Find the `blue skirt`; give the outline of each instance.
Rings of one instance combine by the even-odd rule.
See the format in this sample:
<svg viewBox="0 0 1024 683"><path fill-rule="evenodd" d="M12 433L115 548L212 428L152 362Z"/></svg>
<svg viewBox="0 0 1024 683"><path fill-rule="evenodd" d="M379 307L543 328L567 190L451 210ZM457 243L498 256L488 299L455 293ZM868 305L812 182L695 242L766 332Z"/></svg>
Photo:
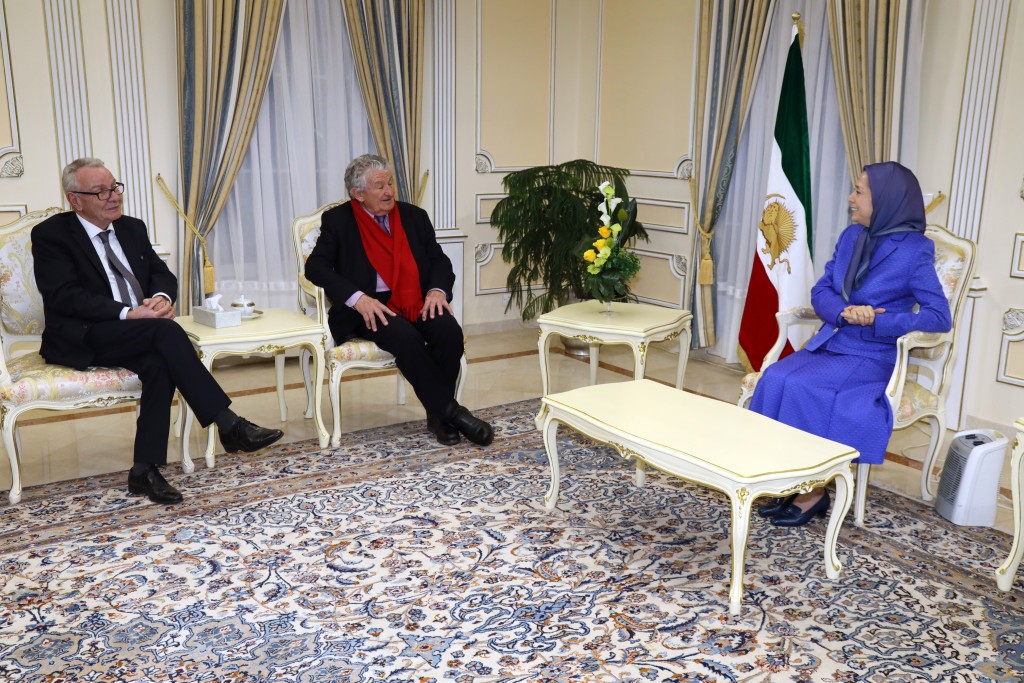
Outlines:
<svg viewBox="0 0 1024 683"><path fill-rule="evenodd" d="M893 428L893 417L889 403L885 397L885 390L893 370L893 364L853 355L839 354L822 349L812 351L800 350L771 365L760 378L750 405L751 410L807 432L847 445L858 450L860 456L856 463L882 464Z"/></svg>

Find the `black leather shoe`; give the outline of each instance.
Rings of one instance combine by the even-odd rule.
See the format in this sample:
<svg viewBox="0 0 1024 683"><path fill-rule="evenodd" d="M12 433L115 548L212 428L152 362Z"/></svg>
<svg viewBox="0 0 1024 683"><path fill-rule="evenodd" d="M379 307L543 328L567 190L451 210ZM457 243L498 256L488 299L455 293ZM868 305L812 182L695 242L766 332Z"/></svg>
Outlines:
<svg viewBox="0 0 1024 683"><path fill-rule="evenodd" d="M444 419L446 423L456 429L469 440L478 445L487 446L493 442L493 430L488 423L473 416L469 410L452 400L447 409Z"/></svg>
<svg viewBox="0 0 1024 683"><path fill-rule="evenodd" d="M460 435L457 429L447 424L441 419L431 415L427 415L427 428L436 438L439 443L446 446L460 443Z"/></svg>
<svg viewBox="0 0 1024 683"><path fill-rule="evenodd" d="M183 501L183 496L178 490L167 482L156 465L150 465L140 473L136 473L134 469L129 471L128 482L128 490L131 495L146 495L152 502L160 504L175 504Z"/></svg>
<svg viewBox="0 0 1024 683"><path fill-rule="evenodd" d="M796 498L796 494L789 496L775 498L759 507L756 512L760 517L767 518L774 517L787 509L792 502Z"/></svg>
<svg viewBox="0 0 1024 683"><path fill-rule="evenodd" d="M283 435L283 431L276 429L267 429L254 424L243 418L239 417L232 428L226 432L220 432L220 440L226 452L233 453L241 451L252 452L267 447L280 439Z"/></svg>
<svg viewBox="0 0 1024 683"><path fill-rule="evenodd" d="M817 516L823 516L827 513L830 506L830 497L826 490L822 497L806 511L802 510L795 504L790 505L783 513L778 514L770 520L772 525L784 527L796 527L805 525Z"/></svg>

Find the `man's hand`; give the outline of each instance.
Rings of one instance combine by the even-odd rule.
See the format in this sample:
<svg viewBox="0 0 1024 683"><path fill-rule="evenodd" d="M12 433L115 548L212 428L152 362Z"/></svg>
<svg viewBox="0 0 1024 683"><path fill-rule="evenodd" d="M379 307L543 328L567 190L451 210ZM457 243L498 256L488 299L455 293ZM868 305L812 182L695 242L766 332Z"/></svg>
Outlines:
<svg viewBox="0 0 1024 683"><path fill-rule="evenodd" d="M360 314L366 327L376 333L378 322L384 326L388 325L387 317L393 317L397 314L375 298L367 295L363 294L356 302L353 308Z"/></svg>
<svg viewBox="0 0 1024 683"><path fill-rule="evenodd" d="M446 310L450 315L454 315L445 295L442 291L434 289L428 292L424 299L424 305L420 313L421 320L426 320L428 316L432 319L438 316L443 315Z"/></svg>
<svg viewBox="0 0 1024 683"><path fill-rule="evenodd" d="M134 309L130 309L126 315L126 319L157 318L164 318L173 319L175 316L175 311L173 306L168 300L161 296L144 299L142 304Z"/></svg>
<svg viewBox="0 0 1024 683"><path fill-rule="evenodd" d="M886 312L884 308L877 308L867 305L850 305L843 310L840 315L847 323L853 325L868 326L873 324L875 319L875 315Z"/></svg>

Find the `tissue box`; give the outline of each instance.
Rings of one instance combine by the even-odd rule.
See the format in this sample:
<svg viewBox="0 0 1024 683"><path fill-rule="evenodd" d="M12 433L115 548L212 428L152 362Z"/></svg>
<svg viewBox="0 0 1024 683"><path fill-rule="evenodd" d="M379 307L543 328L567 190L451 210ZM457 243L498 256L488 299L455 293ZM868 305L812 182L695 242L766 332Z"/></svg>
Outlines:
<svg viewBox="0 0 1024 683"><path fill-rule="evenodd" d="M221 328L242 325L241 310L231 310L219 311L197 306L192 308L193 320L197 323L216 328Z"/></svg>

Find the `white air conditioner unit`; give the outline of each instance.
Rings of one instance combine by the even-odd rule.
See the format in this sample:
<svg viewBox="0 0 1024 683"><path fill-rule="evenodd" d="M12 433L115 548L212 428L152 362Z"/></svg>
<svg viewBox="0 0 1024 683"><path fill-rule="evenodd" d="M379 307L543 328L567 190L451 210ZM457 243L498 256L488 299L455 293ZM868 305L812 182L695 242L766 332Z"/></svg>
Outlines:
<svg viewBox="0 0 1024 683"><path fill-rule="evenodd" d="M980 429L956 433L949 449L941 475L935 508L938 514L955 524L963 526L991 526L995 523L999 480L1008 445L1008 438L993 430Z"/></svg>

